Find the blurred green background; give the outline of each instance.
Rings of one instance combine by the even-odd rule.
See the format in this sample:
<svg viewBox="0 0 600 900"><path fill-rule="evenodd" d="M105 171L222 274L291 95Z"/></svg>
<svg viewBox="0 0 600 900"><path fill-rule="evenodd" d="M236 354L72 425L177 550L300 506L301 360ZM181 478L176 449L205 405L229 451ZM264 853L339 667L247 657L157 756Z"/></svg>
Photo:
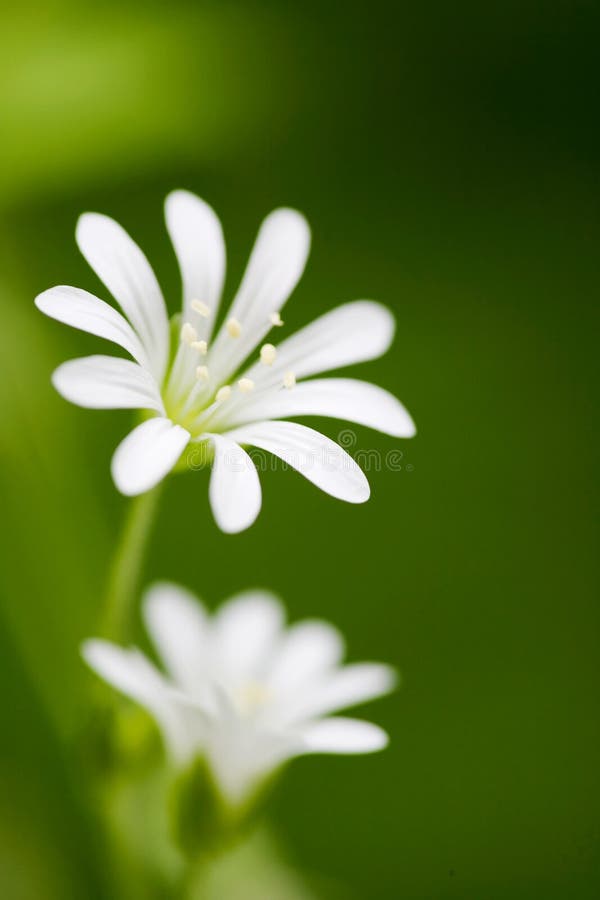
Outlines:
<svg viewBox="0 0 600 900"><path fill-rule="evenodd" d="M348 636L350 657L390 660L403 672L403 690L364 711L391 731L392 746L386 753L362 759L311 758L292 765L269 806L278 837L297 867L366 900L453 898L596 898L600 892L599 670L593 398L597 387L600 131L597 120L599 5L581 0L427 3L125 2L90 4L48 0L3 10L0 32L0 209L1 591L0 668L4 716L0 763L0 886L9 900L106 898L99 850L84 817L66 749L85 715L86 676L77 653L80 640L94 632L108 559L126 506L109 481L109 455L129 426L131 414L78 410L54 395L48 375L60 360L102 350L99 342L45 319L32 307L34 294L56 283L75 284L107 296L76 250L73 231L78 213L89 208L115 216L146 249L174 312L179 304L178 271L161 217L167 191L184 186L207 199L222 217L228 248L228 296L235 290L259 222L276 204L297 205L312 222L314 248L304 277L285 313L290 330L339 302L365 296L388 303L398 316L397 338L389 355L352 372L389 388L406 403L420 428L416 440L401 443L402 470L371 472L372 500L358 509L335 502L291 472L265 473L263 513L251 531L231 538L219 533L208 511L206 471L170 480L145 575L182 581L214 604L238 589L261 584L281 593L293 618L316 614L335 621ZM398 450L394 440L357 428L357 449ZM328 421L323 429L334 438L344 426Z"/></svg>

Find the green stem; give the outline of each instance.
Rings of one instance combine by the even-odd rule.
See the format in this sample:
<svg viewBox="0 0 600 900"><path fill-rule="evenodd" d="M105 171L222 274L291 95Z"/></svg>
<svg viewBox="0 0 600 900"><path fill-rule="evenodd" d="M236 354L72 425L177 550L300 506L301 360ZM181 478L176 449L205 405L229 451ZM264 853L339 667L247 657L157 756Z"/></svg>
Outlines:
<svg viewBox="0 0 600 900"><path fill-rule="evenodd" d="M248 896L296 900L316 900L316 895L305 883L301 875L288 864L275 840L266 828L259 827L251 830L222 852L200 858L189 866L183 881L174 897L180 900L247 900Z"/></svg>
<svg viewBox="0 0 600 900"><path fill-rule="evenodd" d="M131 632L134 605L139 589L148 543L155 517L162 488L162 483L151 490L135 498L131 501L121 535L114 554L108 580L103 611L103 622L102 635L119 643L128 640Z"/></svg>

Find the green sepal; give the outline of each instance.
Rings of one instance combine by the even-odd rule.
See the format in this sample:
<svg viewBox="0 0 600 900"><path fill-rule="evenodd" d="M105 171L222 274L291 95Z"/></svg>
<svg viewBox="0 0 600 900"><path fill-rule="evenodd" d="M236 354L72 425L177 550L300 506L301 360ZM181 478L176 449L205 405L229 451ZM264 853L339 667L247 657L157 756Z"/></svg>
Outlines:
<svg viewBox="0 0 600 900"><path fill-rule="evenodd" d="M207 764L202 758L198 758L175 781L171 795L171 809L175 842L188 859L195 860L206 855L214 855L222 852L243 837L254 824L262 807L265 795L273 779L263 782L243 804L232 806L222 795Z"/></svg>
<svg viewBox="0 0 600 900"><path fill-rule="evenodd" d="M81 765L93 777L109 778L126 776L128 773L146 770L150 766L154 766L161 757L162 751L160 738L155 724L146 711L128 704L117 702L110 695L97 691L93 717L92 715L82 730L78 744Z"/></svg>

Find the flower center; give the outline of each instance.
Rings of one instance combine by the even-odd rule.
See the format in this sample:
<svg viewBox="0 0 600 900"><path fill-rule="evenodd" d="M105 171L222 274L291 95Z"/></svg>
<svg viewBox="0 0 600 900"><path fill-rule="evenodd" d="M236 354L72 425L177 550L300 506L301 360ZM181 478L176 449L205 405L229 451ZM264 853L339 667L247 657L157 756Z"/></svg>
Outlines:
<svg viewBox="0 0 600 900"><path fill-rule="evenodd" d="M192 436L198 436L208 430L220 431L224 426L230 403L234 404L261 387L276 390L293 388L296 383L295 372L285 371L277 381L275 371L265 383L260 377L257 382L246 375L239 377L235 383L227 384L215 373L219 370L218 360L210 356L207 340L200 338L197 327L187 320L180 328L178 347L163 392L163 399L168 418L189 430ZM259 361L266 378L267 370L273 367L278 357L277 347L270 343L264 343L259 352ZM244 330L244 323L231 316L225 323L224 331L232 341L238 341ZM194 299L189 306L201 318L209 318L212 310L204 301ZM269 315L270 325L276 327L283 325L279 311Z"/></svg>
<svg viewBox="0 0 600 900"><path fill-rule="evenodd" d="M255 714L271 700L272 694L268 687L259 681L251 680L241 685L234 693L233 701L239 713L246 716L251 716Z"/></svg>

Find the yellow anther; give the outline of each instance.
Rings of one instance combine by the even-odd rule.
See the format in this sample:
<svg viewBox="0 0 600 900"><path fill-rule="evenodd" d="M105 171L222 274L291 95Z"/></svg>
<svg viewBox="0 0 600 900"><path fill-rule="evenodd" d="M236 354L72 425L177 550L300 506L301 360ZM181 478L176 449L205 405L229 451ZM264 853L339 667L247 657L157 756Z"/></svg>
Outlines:
<svg viewBox="0 0 600 900"><path fill-rule="evenodd" d="M260 351L260 359L263 364L269 366L273 365L276 358L277 354L276 348L271 344L268 343L263 345Z"/></svg>
<svg viewBox="0 0 600 900"><path fill-rule="evenodd" d="M190 345L197 340L198 336L196 330L191 323L187 322L182 325L180 336L183 343Z"/></svg>
<svg viewBox="0 0 600 900"><path fill-rule="evenodd" d="M289 371L284 374L283 383L284 387L288 389L292 389L296 384L296 377L294 371Z"/></svg>
<svg viewBox="0 0 600 900"><path fill-rule="evenodd" d="M255 385L253 380L246 377L242 377L238 382L238 387L241 393L249 393L253 390Z"/></svg>
<svg viewBox="0 0 600 900"><path fill-rule="evenodd" d="M196 368L196 379L206 381L209 377L209 370L207 366L201 365Z"/></svg>
<svg viewBox="0 0 600 900"><path fill-rule="evenodd" d="M236 318L232 317L226 323L226 329L231 338L237 338L241 335L242 328L241 324Z"/></svg>
<svg viewBox="0 0 600 900"><path fill-rule="evenodd" d="M228 385L224 385L217 391L216 398L217 402L222 402L228 399L231 395L231 387Z"/></svg>
<svg viewBox="0 0 600 900"><path fill-rule="evenodd" d="M276 327L280 327L284 324L279 312L278 311L270 313L269 320L272 326Z"/></svg>
<svg viewBox="0 0 600 900"><path fill-rule="evenodd" d="M207 351L207 341L203 340L192 341L191 346L192 348L200 352L201 355L206 355Z"/></svg>
<svg viewBox="0 0 600 900"><path fill-rule="evenodd" d="M211 315L211 310L209 306L204 302L197 299L193 299L190 304L190 307L202 317L207 318Z"/></svg>

